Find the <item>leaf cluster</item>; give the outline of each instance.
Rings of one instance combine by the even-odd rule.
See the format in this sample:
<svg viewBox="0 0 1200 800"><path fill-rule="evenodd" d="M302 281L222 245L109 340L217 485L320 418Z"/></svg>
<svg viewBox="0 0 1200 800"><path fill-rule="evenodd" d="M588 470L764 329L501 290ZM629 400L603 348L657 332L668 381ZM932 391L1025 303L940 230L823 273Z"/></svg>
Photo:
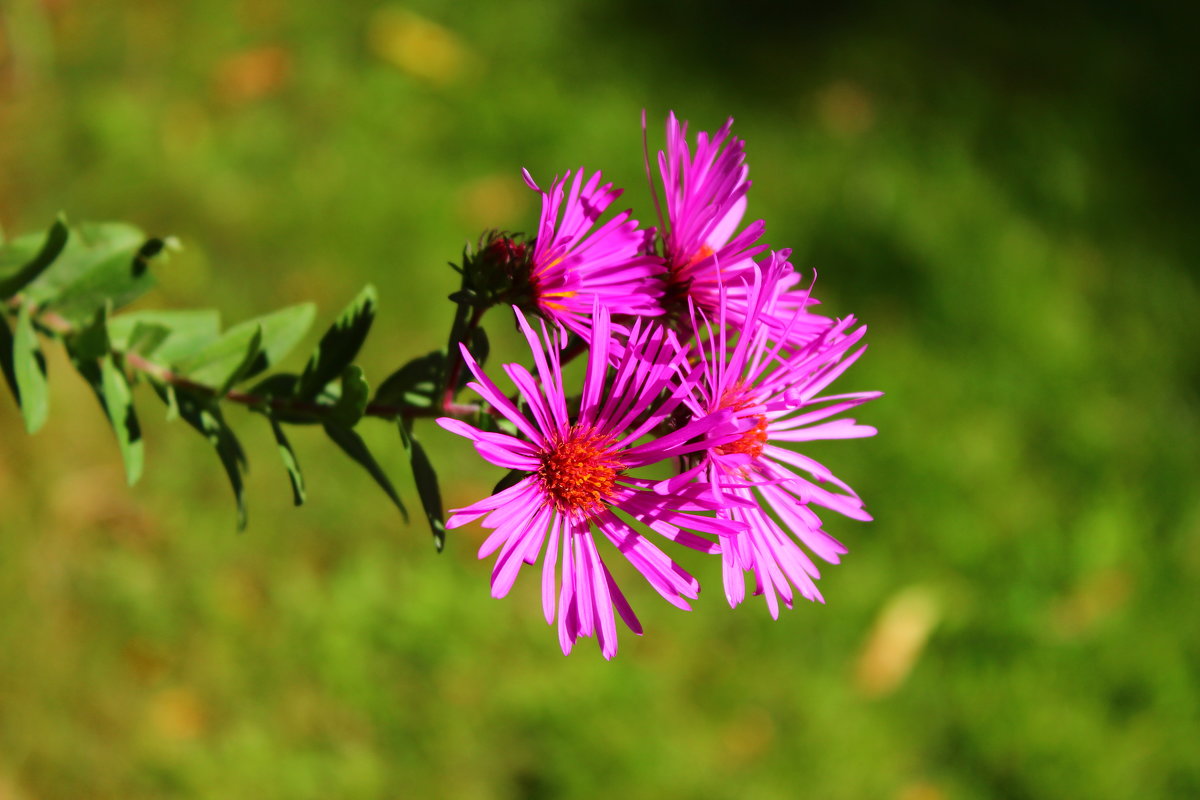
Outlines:
<svg viewBox="0 0 1200 800"><path fill-rule="evenodd" d="M123 310L153 286L155 268L177 244L173 239L150 237L124 223L89 224L72 229L59 217L44 235L23 236L0 244L0 368L31 434L46 423L51 405L44 342L56 342L65 348L71 364L95 394L114 432L130 485L142 476L144 463L142 432L133 400L135 388L144 381L166 408L167 420L181 420L204 437L215 451L235 496L239 529L246 525L244 481L248 458L224 411L229 404L242 405L265 419L271 427L296 506L305 502L308 487L285 428L292 425L318 425L330 441L371 476L407 520L408 511L392 482L355 428L367 415L395 420L412 468L421 503L440 550L444 528L436 472L413 430L413 416L432 416L444 384L447 357L443 351L413 359L385 380L374 395L357 359L377 312L377 292L369 285L337 316L299 372L275 371L308 334L317 314L311 302L284 308L224 329L217 310ZM486 350L475 336L474 347Z"/></svg>

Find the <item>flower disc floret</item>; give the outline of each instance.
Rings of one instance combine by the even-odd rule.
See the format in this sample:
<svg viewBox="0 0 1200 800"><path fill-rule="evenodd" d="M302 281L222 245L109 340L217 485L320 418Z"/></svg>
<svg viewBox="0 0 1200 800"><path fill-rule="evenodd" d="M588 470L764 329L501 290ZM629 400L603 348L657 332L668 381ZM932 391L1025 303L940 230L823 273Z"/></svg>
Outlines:
<svg viewBox="0 0 1200 800"><path fill-rule="evenodd" d="M590 517L616 496L617 488L616 477L626 467L612 452L613 440L589 428L577 426L570 429L564 437L553 437L538 455L540 462L537 474L545 493L560 513L585 518Z"/></svg>

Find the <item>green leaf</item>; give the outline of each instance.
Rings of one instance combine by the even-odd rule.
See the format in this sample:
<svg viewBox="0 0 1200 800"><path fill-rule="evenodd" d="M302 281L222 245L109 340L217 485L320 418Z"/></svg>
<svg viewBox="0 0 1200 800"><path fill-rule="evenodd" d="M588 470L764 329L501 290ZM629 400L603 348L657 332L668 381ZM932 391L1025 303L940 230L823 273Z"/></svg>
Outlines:
<svg viewBox="0 0 1200 800"><path fill-rule="evenodd" d="M304 398L314 397L330 382L340 376L357 355L368 333L374 318L376 306L376 289L368 284L342 313L334 324L322 338L301 375L297 396Z"/></svg>
<svg viewBox="0 0 1200 800"><path fill-rule="evenodd" d="M144 456L142 437L132 400L132 395L128 381L123 371L117 367L110 353L100 360L103 402L117 438L125 465L127 481L132 487L142 475Z"/></svg>
<svg viewBox="0 0 1200 800"><path fill-rule="evenodd" d="M0 368L18 406L20 408L20 396L14 368L14 339L5 315L0 311Z"/></svg>
<svg viewBox="0 0 1200 800"><path fill-rule="evenodd" d="M217 339L220 333L220 315L215 309L199 310L150 310L125 313L112 318L107 325L113 349L123 352L134 350L146 356L154 356L160 363L174 367L181 361L194 355ZM161 342L151 345L143 341L139 343L138 330L166 330L166 336Z"/></svg>
<svg viewBox="0 0 1200 800"><path fill-rule="evenodd" d="M107 307L101 307L92 318L66 339L66 348L76 369L92 389L104 410L115 433L125 466L127 481L131 486L139 480L143 471L144 453L141 430L132 401L132 393L127 377L113 359L107 332Z"/></svg>
<svg viewBox="0 0 1200 800"><path fill-rule="evenodd" d="M468 343L468 350L480 366L484 365L490 353L490 343L485 330L481 326L472 330L471 339ZM460 376L460 389L471 377L470 371L464 367Z"/></svg>
<svg viewBox="0 0 1200 800"><path fill-rule="evenodd" d="M398 424L402 440L409 457L417 490L434 539L435 546L440 553L444 549L445 529L442 512L442 502L436 473L422 445L414 438L405 422L401 420Z"/></svg>
<svg viewBox="0 0 1200 800"><path fill-rule="evenodd" d="M216 388L216 395L224 396L232 387L245 378L249 376L255 365L262 357L262 340L263 336L261 327L255 327L251 340L247 347L245 357L242 362L226 380Z"/></svg>
<svg viewBox="0 0 1200 800"><path fill-rule="evenodd" d="M217 339L178 363L178 370L197 382L216 387L223 393L236 384L263 372L283 359L307 333L315 314L315 308L310 302L283 309L239 324L231 328Z"/></svg>
<svg viewBox="0 0 1200 800"><path fill-rule="evenodd" d="M54 223L46 235L40 248L31 254L28 248L30 237L23 237L0 249L0 272L5 275L0 281L0 299L12 297L41 275L43 271L50 266L63 250L69 238L69 232L61 215ZM17 262L23 265L11 274L6 267Z"/></svg>
<svg viewBox="0 0 1200 800"><path fill-rule="evenodd" d="M47 420L49 397L45 363L32 322L28 306L22 306L19 313L14 337L12 354L15 381L19 394L19 400L27 431L32 434L38 431Z"/></svg>
<svg viewBox="0 0 1200 800"><path fill-rule="evenodd" d="M492 491L492 495L498 494L503 491L514 486L527 476L529 472L516 469L512 469L498 481Z"/></svg>
<svg viewBox="0 0 1200 800"><path fill-rule="evenodd" d="M314 303L303 303L268 314L251 321L260 325L263 332L263 360L255 365L248 377L252 377L278 364L289 354L306 334L314 321L316 309Z"/></svg>
<svg viewBox="0 0 1200 800"><path fill-rule="evenodd" d="M343 372L341 384L341 394L329 413L332 420L343 427L352 429L362 417L366 408L370 390L361 368L356 365L349 365Z"/></svg>
<svg viewBox="0 0 1200 800"><path fill-rule="evenodd" d="M179 363L177 369L192 381L213 388L216 393L223 394L249 370L261 352L262 332L257 326L251 327L240 325L233 328L189 358Z"/></svg>
<svg viewBox="0 0 1200 800"><path fill-rule="evenodd" d="M40 306L49 306L69 321L78 322L92 316L99 307L109 302L113 308L123 307L153 286L153 279L140 254L147 238L135 227L122 223L82 224L52 266L27 287L26 296Z"/></svg>
<svg viewBox="0 0 1200 800"><path fill-rule="evenodd" d="M369 451L364 441L354 430L342 427L334 423L328 423L323 426L330 439L353 460L365 469L388 496L400 511L405 521L409 519L407 510L390 480Z"/></svg>
<svg viewBox="0 0 1200 800"><path fill-rule="evenodd" d="M66 342L68 351L74 361L93 363L107 355L112 350L107 328L107 307L101 307L85 322L81 325L68 338Z"/></svg>
<svg viewBox="0 0 1200 800"><path fill-rule="evenodd" d="M299 506L306 501L306 491L304 479L298 461L282 427L276 419L269 418L273 433L292 486L294 505Z"/></svg>
<svg viewBox="0 0 1200 800"><path fill-rule="evenodd" d="M247 522L243 475L247 468L245 453L233 432L226 423L217 404L213 399L198 393L177 388L175 393L180 415L186 422L203 435L216 451L231 485L237 504L238 529L243 531ZM156 385L161 397L163 391Z"/></svg>
<svg viewBox="0 0 1200 800"><path fill-rule="evenodd" d="M129 338L127 347L123 352L146 355L158 348L170 335L170 330L164 326L152 323L138 322L135 326Z"/></svg>
<svg viewBox="0 0 1200 800"><path fill-rule="evenodd" d="M424 408L433 407L437 400L436 395L438 391L445 361L445 351L438 350L413 359L405 364L382 382L376 392L374 402L378 404L392 406L406 405Z"/></svg>

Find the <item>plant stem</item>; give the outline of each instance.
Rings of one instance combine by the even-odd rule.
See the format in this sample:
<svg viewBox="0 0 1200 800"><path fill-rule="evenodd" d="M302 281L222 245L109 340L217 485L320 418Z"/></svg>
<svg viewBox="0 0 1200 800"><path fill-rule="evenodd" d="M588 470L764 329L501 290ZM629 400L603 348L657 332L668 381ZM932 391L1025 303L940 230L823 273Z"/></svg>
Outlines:
<svg viewBox="0 0 1200 800"><path fill-rule="evenodd" d="M446 377L442 399L442 409L454 407L454 401L457 394L457 386L464 363L458 344L469 341L474 331L478 326L488 306L475 306L469 319L462 326L462 331L457 330L463 315L461 311L457 314L447 353L447 362Z"/></svg>
<svg viewBox="0 0 1200 800"><path fill-rule="evenodd" d="M283 397L261 396L237 390L230 390L222 394L212 387L192 380L161 364L157 363L134 351L122 351L113 349L113 353L121 358L126 367L163 383L182 389L208 395L220 401L226 401L252 408L265 408L311 416L317 420L323 419L333 407L331 404ZM370 403L365 407L364 416L392 420L399 419L430 418L444 415L464 419L477 415L484 408L478 405L454 403L451 396L438 408ZM39 309L33 305L31 313L42 327L60 337L70 336L76 332L76 326L54 311ZM25 300L19 295L8 300L7 308L10 312L20 308ZM480 312L472 320L472 325L477 325Z"/></svg>

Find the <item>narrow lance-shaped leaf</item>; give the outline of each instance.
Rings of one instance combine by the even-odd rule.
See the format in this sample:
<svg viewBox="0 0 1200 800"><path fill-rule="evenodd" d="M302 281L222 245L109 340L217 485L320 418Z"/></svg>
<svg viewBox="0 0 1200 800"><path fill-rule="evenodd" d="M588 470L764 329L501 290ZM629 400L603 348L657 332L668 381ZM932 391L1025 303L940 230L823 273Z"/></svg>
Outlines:
<svg viewBox="0 0 1200 800"><path fill-rule="evenodd" d="M216 402L210 398L192 391L177 388L175 394L180 415L186 422L203 435L216 451L233 490L237 504L238 530L244 530L247 519L245 502L243 474L248 467L244 451L233 432L226 423ZM161 387L155 384L156 390L163 394Z"/></svg>
<svg viewBox="0 0 1200 800"><path fill-rule="evenodd" d="M89 385L102 406L115 434L125 466L127 480L131 486L139 480L143 470L144 454L141 430L132 401L132 393L127 378L114 361L107 332L107 307L101 307L90 319L65 340L66 348L77 371Z"/></svg>
<svg viewBox="0 0 1200 800"><path fill-rule="evenodd" d="M142 474L144 455L141 430L136 416L129 384L124 373L114 362L112 355L108 354L101 359L100 367L104 405L117 438L125 465L126 475L129 485L135 484Z"/></svg>
<svg viewBox="0 0 1200 800"><path fill-rule="evenodd" d="M18 406L20 408L20 395L15 373L13 357L14 353L14 339L6 316L0 311L0 368Z"/></svg>
<svg viewBox="0 0 1200 800"><path fill-rule="evenodd" d="M413 436L404 420L400 420L398 426L405 448L408 453L416 487L438 551L442 551L444 547L445 531L440 490L436 473L422 445Z"/></svg>
<svg viewBox="0 0 1200 800"><path fill-rule="evenodd" d="M256 326L254 330L242 361L233 372L225 381L216 387L216 394L221 397L251 372L256 361L262 357L262 345L263 333L261 327Z"/></svg>
<svg viewBox="0 0 1200 800"><path fill-rule="evenodd" d="M3 248L0 252L0 267L10 259L20 259L24 264L15 272L4 276L0 281L0 299L5 299L15 295L37 278L50 266L63 250L69 238L69 232L61 215L54 223L48 232L41 247L31 258L26 261L23 243L17 242Z"/></svg>
<svg viewBox="0 0 1200 800"><path fill-rule="evenodd" d="M293 499L296 506L302 505L306 499L306 490L304 478L295 454L279 422L273 418L269 418L275 439L279 449L282 460L288 473L293 493Z"/></svg>
<svg viewBox="0 0 1200 800"><path fill-rule="evenodd" d="M28 306L21 306L18 316L12 351L14 375L19 395L19 400L27 431L32 434L41 429L47 419L49 399L45 361L41 352Z"/></svg>
<svg viewBox="0 0 1200 800"><path fill-rule="evenodd" d="M331 381L340 376L356 357L373 323L377 301L376 290L368 284L345 310L322 338L300 377L297 393L300 398L310 398L315 396Z"/></svg>
<svg viewBox="0 0 1200 800"><path fill-rule="evenodd" d="M398 508L406 522L409 518L407 510L391 482L371 453L362 439L354 430L342 427L334 423L328 423L323 426L327 434L334 443L353 460L365 469Z"/></svg>

